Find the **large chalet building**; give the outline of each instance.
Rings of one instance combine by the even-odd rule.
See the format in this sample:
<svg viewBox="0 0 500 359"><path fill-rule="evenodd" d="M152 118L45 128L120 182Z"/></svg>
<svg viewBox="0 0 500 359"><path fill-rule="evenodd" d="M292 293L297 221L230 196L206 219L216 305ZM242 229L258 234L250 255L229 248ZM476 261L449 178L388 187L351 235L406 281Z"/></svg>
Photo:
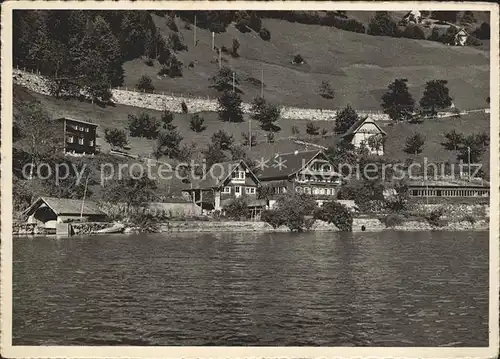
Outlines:
<svg viewBox="0 0 500 359"><path fill-rule="evenodd" d="M341 175L335 171L333 165L321 150L301 151L298 150L290 153L278 154L270 158L261 161L261 166L256 168L257 177L261 184L271 189L268 206L271 208L275 205L277 196L291 192L304 193L313 195L318 205L322 205L324 201L335 199L342 181Z"/></svg>
<svg viewBox="0 0 500 359"><path fill-rule="evenodd" d="M246 196L248 200L248 206L252 209L263 209L267 205L266 200L257 200L257 190L260 184L260 181L246 163L242 160L213 164L205 175L189 179L185 184L182 192L186 195L197 205L206 210L212 210L219 211L223 210L224 206L234 199L242 196Z"/></svg>

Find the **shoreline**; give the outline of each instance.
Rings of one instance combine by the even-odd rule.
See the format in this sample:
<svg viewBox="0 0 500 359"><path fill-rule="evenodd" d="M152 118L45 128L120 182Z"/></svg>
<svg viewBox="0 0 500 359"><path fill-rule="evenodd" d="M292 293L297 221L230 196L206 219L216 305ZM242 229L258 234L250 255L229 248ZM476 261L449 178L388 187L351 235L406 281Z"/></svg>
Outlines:
<svg viewBox="0 0 500 359"><path fill-rule="evenodd" d="M285 226L274 228L266 222L258 221L182 221L160 222L155 224L154 230L147 232L156 234L167 233L293 233ZM353 219L352 233L367 233L387 231L388 232L396 231L401 232L451 232L485 232L489 231L489 223L485 220L479 220L473 224L465 221L448 223L447 225L440 227L436 227L430 226L427 222L415 221L409 221L400 225L391 227L387 227L376 218L357 218ZM111 223L97 222L95 223L76 223L72 225L75 237L101 235L106 233L96 233L94 232L105 227L109 227ZM336 226L322 221L316 221L310 229L306 229L302 232L340 232ZM56 234L34 233L23 231L19 229L13 232L13 237L24 237L57 236ZM127 226L123 233L109 233L105 235L114 234L127 235L141 233L141 229L137 227Z"/></svg>

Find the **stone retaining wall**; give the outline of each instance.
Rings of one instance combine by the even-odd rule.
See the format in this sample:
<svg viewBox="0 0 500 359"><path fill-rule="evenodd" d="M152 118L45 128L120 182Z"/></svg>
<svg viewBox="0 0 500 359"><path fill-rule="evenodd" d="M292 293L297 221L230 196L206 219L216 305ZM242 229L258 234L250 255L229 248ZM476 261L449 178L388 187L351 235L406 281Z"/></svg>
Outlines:
<svg viewBox="0 0 500 359"><path fill-rule="evenodd" d="M190 113L206 111L214 112L218 110L218 103L216 99L193 98L168 94L146 93L121 89L112 89L112 98L115 103L125 105L156 110L164 110L165 108L173 112L182 112L181 104L184 100ZM336 110L311 109L294 107L282 107L281 116L284 119L323 121L335 121ZM14 83L18 84L34 92L46 95L50 95L48 81L44 76L37 74L17 69L13 69L13 77ZM357 111L362 116L366 115L377 121L386 121L390 119L386 114L372 111ZM250 104L243 102L242 107L244 113L250 113Z"/></svg>

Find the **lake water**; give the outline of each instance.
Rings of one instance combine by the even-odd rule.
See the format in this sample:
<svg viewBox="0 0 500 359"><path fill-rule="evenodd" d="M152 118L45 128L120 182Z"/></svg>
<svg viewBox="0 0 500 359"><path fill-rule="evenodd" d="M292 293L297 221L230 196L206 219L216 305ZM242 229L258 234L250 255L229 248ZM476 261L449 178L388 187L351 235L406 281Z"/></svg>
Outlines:
<svg viewBox="0 0 500 359"><path fill-rule="evenodd" d="M13 313L13 345L236 345L303 346L488 346L488 234L484 232L467 233L463 232L381 232L377 233L232 234L182 234L98 236L66 239L44 238L14 238Z"/></svg>

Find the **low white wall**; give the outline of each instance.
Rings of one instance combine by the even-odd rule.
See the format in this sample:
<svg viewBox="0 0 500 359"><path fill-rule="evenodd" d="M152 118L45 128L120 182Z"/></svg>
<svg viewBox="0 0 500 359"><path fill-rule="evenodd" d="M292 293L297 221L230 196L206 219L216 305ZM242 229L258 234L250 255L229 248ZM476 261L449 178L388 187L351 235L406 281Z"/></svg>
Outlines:
<svg viewBox="0 0 500 359"><path fill-rule="evenodd" d="M184 97L170 94L146 93L122 89L112 89L113 101L117 104L132 106L156 110L164 110L165 108L173 112L182 112L181 103L184 101L188 107L189 112L218 111L218 104L216 99ZM313 109L283 106L281 113L282 119L295 119L319 121L335 121L336 110L331 110ZM14 83L24 86L32 91L46 95L50 95L48 81L45 77L38 74L17 69L13 69L13 73ZM382 121L389 120L389 117L384 113L373 111L361 111L357 112L362 116L368 116L377 121ZM242 107L244 113L250 113L250 104L243 102Z"/></svg>

